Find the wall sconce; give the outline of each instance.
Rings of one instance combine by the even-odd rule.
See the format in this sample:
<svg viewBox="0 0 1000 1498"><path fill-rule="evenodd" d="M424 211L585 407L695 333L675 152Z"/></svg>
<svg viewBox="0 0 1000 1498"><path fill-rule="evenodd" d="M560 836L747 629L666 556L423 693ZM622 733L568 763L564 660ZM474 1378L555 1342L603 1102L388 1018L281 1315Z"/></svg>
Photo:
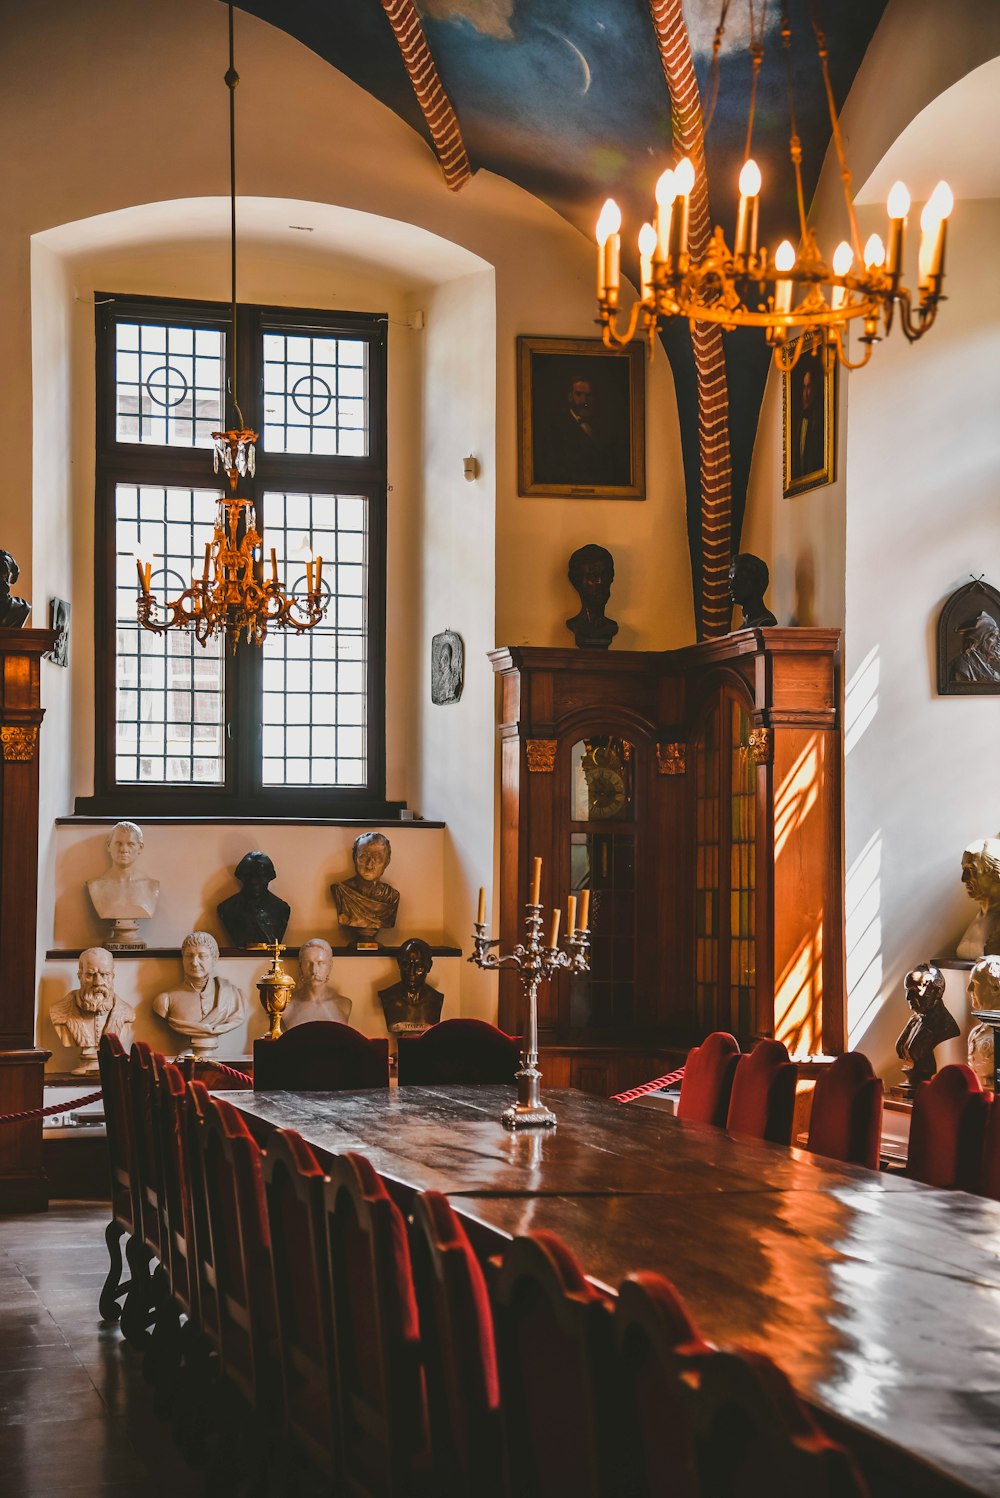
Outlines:
<svg viewBox="0 0 1000 1498"><path fill-rule="evenodd" d="M471 455L464 458L463 463L463 472L466 480L472 482L478 478L481 470L479 460L474 456Z"/></svg>

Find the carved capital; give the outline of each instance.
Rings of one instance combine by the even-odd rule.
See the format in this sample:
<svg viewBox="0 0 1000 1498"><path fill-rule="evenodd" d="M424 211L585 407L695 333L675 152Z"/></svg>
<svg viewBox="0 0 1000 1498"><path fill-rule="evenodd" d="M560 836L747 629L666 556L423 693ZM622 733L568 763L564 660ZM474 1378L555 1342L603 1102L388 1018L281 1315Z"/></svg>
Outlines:
<svg viewBox="0 0 1000 1498"><path fill-rule="evenodd" d="M664 743L657 742L656 747L657 767L659 775L682 775L686 773L686 744L678 742Z"/></svg>
<svg viewBox="0 0 1000 1498"><path fill-rule="evenodd" d="M35 725L27 726L9 726L0 728L0 742L2 746L3 760L8 761L31 761L35 756L39 728Z"/></svg>
<svg viewBox="0 0 1000 1498"><path fill-rule="evenodd" d="M770 763L772 746L770 728L758 727L750 731L748 739L748 745L752 761L757 765Z"/></svg>
<svg viewBox="0 0 1000 1498"><path fill-rule="evenodd" d="M528 769L530 773L552 773L554 768L557 740L553 739L526 739Z"/></svg>

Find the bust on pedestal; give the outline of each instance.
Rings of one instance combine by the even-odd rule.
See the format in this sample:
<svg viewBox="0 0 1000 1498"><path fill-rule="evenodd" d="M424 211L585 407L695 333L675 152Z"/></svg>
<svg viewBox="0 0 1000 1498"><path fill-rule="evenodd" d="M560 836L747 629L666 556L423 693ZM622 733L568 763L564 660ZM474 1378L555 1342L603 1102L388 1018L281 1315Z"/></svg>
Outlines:
<svg viewBox="0 0 1000 1498"><path fill-rule="evenodd" d="M382 928L394 928L400 893L381 878L391 859L391 845L388 838L380 833L365 833L356 838L352 850L355 872L353 877L330 887L337 908L339 924L354 934L354 946L363 949L378 949L377 935Z"/></svg>
<svg viewBox="0 0 1000 1498"><path fill-rule="evenodd" d="M115 994L114 960L110 951L100 947L83 950L78 963L79 987L51 1005L49 1016L62 1045L81 1047L80 1063L72 1070L77 1075L90 1075L99 1072L98 1049L103 1033L117 1035L125 1049L130 1048L135 1011Z"/></svg>
<svg viewBox="0 0 1000 1498"><path fill-rule="evenodd" d="M332 1021L348 1024L353 1002L334 990L329 982L332 965L332 947L323 938L311 938L299 947L300 979L283 1013L282 1018L285 1029L316 1021Z"/></svg>
<svg viewBox="0 0 1000 1498"><path fill-rule="evenodd" d="M192 1044L178 1058L203 1055L218 1049L218 1036L237 1028L246 1018L250 1008L247 998L230 980L213 976L219 957L219 949L213 935L202 931L188 933L182 944L181 953L184 981L178 989L159 994L153 1001L153 1011L162 1018L179 1034L188 1038Z"/></svg>
<svg viewBox="0 0 1000 1498"><path fill-rule="evenodd" d="M270 947L283 941L290 917L290 906L267 888L277 875L270 856L258 849L245 854L235 869L235 876L241 885L241 890L217 905L217 914L235 946L247 948Z"/></svg>
<svg viewBox="0 0 1000 1498"><path fill-rule="evenodd" d="M977 840L966 847L962 857L962 881L970 898L978 903L980 912L965 931L957 947L958 958L973 959L1000 953L1000 839L986 838Z"/></svg>
<svg viewBox="0 0 1000 1498"><path fill-rule="evenodd" d="M397 959L401 981L379 992L388 1031L394 1035L411 1033L419 1034L439 1022L444 999L442 994L428 985L427 980L433 961L429 944L420 938L410 938L402 944Z"/></svg>
<svg viewBox="0 0 1000 1498"><path fill-rule="evenodd" d="M107 950L144 950L147 943L139 937L138 921L152 917L155 912L160 886L157 880L136 874L134 867L143 850L144 838L140 826L130 821L120 821L113 828L106 843L111 862L111 870L102 877L88 881L87 888L97 916L114 924L105 944Z"/></svg>
<svg viewBox="0 0 1000 1498"><path fill-rule="evenodd" d="M934 1051L938 1044L960 1035L960 1028L944 1004L945 979L939 968L930 963L924 963L907 973L904 982L904 993L913 1015L897 1039L896 1052L903 1061L904 1081L892 1091L896 1095L911 1100L916 1085L933 1077L937 1069Z"/></svg>

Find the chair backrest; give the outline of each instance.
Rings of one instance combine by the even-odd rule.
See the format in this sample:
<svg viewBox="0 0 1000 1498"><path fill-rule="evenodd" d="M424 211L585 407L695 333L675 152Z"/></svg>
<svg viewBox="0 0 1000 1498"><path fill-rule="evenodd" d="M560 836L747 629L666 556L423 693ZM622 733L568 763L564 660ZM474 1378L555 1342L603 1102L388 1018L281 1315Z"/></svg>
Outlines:
<svg viewBox="0 0 1000 1498"><path fill-rule="evenodd" d="M254 1042L254 1090L333 1091L389 1087L388 1039L368 1039L353 1028L333 1021L319 1021L292 1027L277 1040L261 1039Z"/></svg>
<svg viewBox="0 0 1000 1498"><path fill-rule="evenodd" d="M405 1221L367 1158L350 1152L333 1160L323 1190L330 1272L333 1289L333 1316L343 1469L346 1492L378 1498L410 1494L427 1463L427 1432L417 1310Z"/></svg>
<svg viewBox="0 0 1000 1498"><path fill-rule="evenodd" d="M143 1242L156 1257L161 1258L161 1169L155 1093L158 1083L157 1064L165 1062L145 1042L135 1041L129 1053L129 1088L133 1123L134 1163L136 1182L134 1201L138 1218L136 1229Z"/></svg>
<svg viewBox="0 0 1000 1498"><path fill-rule="evenodd" d="M712 1032L700 1046L693 1049L688 1055L677 1110L677 1117L725 1128L735 1070L741 1054L739 1044L733 1036L725 1032Z"/></svg>
<svg viewBox="0 0 1000 1498"><path fill-rule="evenodd" d="M99 1047L99 1063L104 1105L110 1163L112 1216L130 1235L134 1230L136 1219L133 1198L137 1185L134 1175L134 1128L131 1100L129 1059L118 1036L104 1032Z"/></svg>
<svg viewBox="0 0 1000 1498"><path fill-rule="evenodd" d="M398 1040L398 1078L400 1085L464 1085L513 1083L520 1059L520 1038L511 1036L491 1024L475 1019L450 1019L432 1026L421 1035L399 1035Z"/></svg>
<svg viewBox="0 0 1000 1498"><path fill-rule="evenodd" d="M181 1311L197 1320L197 1279L193 1230L193 1202L188 1172L186 1137L187 1086L179 1067L165 1061L159 1069L159 1083L156 1100L162 1174L162 1196L163 1258L172 1297Z"/></svg>
<svg viewBox="0 0 1000 1498"><path fill-rule="evenodd" d="M814 1089L807 1148L814 1153L840 1161L878 1168L884 1091L882 1081L875 1075L868 1058L859 1052L847 1052L837 1058L818 1078Z"/></svg>
<svg viewBox="0 0 1000 1498"><path fill-rule="evenodd" d="M199 1328L216 1354L221 1354L217 1276L209 1210L208 1185L205 1169L205 1120L212 1107L212 1099L205 1085L196 1079L187 1082L187 1094L184 1119L186 1154L190 1195L193 1239L193 1253L192 1278L196 1281L199 1316Z"/></svg>
<svg viewBox="0 0 1000 1498"><path fill-rule="evenodd" d="M917 1085L913 1097L906 1175L931 1186L977 1191L981 1181L984 1136L989 1103L976 1074L966 1065L952 1064L946 1066L930 1080Z"/></svg>
<svg viewBox="0 0 1000 1498"><path fill-rule="evenodd" d="M270 1232L280 1359L285 1393L285 1424L292 1440L311 1463L330 1477L337 1474L338 1441L332 1318L332 1301L323 1219L324 1172L308 1144L293 1130L279 1130L269 1136L261 1163Z"/></svg>
<svg viewBox="0 0 1000 1498"><path fill-rule="evenodd" d="M575 1498L601 1498L616 1490L614 1427L613 1323L607 1299L589 1284L567 1246L553 1234L541 1232L514 1240L504 1254L492 1291L510 1490L522 1498L540 1498L553 1494L573 1494Z"/></svg>
<svg viewBox="0 0 1000 1498"><path fill-rule="evenodd" d="M1000 1108L997 1104L995 1094L985 1093L988 1102L981 1175L977 1193L1000 1201Z"/></svg>
<svg viewBox="0 0 1000 1498"><path fill-rule="evenodd" d="M825 1436L796 1395L784 1373L764 1354L738 1349L712 1353L703 1360L695 1404L700 1492L704 1498L730 1498L803 1498L866 1498L867 1489L849 1453Z"/></svg>
<svg viewBox="0 0 1000 1498"><path fill-rule="evenodd" d="M711 1352L701 1337L676 1289L664 1277L651 1273L633 1273L621 1285L615 1307L618 1400L623 1488L632 1498L658 1498L665 1490L674 1498L699 1498L693 1396L703 1358Z"/></svg>
<svg viewBox="0 0 1000 1498"><path fill-rule="evenodd" d="M758 1042L753 1051L739 1059L734 1076L726 1127L731 1132L782 1144L790 1143L794 1109L797 1069L789 1060L785 1046L779 1041L766 1039Z"/></svg>
<svg viewBox="0 0 1000 1498"><path fill-rule="evenodd" d="M415 1199L411 1238L412 1260L419 1312L433 1461L434 1492L444 1498L499 1498L503 1491L502 1427L492 1314L484 1274L460 1221L444 1195L430 1190Z"/></svg>

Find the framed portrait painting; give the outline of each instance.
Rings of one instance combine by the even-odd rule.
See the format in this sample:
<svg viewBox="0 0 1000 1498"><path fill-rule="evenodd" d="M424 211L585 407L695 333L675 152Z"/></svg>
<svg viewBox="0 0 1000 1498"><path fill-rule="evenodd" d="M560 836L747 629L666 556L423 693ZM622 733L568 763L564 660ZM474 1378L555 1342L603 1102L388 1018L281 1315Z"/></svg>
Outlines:
<svg viewBox="0 0 1000 1498"><path fill-rule="evenodd" d="M783 496L790 497L833 482L835 475L836 430L837 362L829 370L825 368L818 339L804 335L806 341L802 353L792 369L783 373Z"/></svg>
<svg viewBox="0 0 1000 1498"><path fill-rule="evenodd" d="M639 343L621 352L607 350L599 340L520 337L518 341L518 479L520 495L553 497L645 499L645 350Z"/></svg>

